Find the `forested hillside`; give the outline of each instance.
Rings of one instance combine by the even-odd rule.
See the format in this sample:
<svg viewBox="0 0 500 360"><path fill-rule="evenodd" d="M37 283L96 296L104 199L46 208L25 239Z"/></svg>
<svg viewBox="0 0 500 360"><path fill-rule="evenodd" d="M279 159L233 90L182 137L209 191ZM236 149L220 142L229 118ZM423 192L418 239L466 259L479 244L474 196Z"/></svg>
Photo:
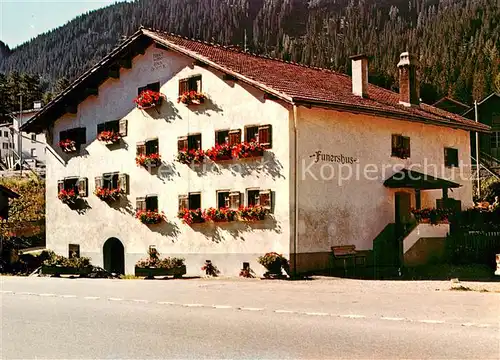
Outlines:
<svg viewBox="0 0 500 360"><path fill-rule="evenodd" d="M36 73L54 90L56 80L62 78L73 79L91 66L108 52L125 36L129 35L142 25L212 42L237 45L250 51L349 73L349 56L363 52L373 57L370 66L371 82L390 88L397 88L396 66L400 52L407 50L417 53L420 63L421 97L430 104L445 94L470 104L473 99L480 99L496 89L500 92L500 0L138 0L132 3L120 3L80 16L63 26L40 36L12 50L0 42L0 72L9 73L14 71Z"/></svg>

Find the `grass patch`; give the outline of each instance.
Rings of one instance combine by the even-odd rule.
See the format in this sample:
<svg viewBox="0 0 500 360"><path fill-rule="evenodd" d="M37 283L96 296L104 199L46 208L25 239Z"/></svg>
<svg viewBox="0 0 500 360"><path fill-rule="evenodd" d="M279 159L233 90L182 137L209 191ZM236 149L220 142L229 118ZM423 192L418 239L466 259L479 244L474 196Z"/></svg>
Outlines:
<svg viewBox="0 0 500 360"><path fill-rule="evenodd" d="M125 275L120 275L119 279L130 280L140 279L142 278L131 274L127 274Z"/></svg>

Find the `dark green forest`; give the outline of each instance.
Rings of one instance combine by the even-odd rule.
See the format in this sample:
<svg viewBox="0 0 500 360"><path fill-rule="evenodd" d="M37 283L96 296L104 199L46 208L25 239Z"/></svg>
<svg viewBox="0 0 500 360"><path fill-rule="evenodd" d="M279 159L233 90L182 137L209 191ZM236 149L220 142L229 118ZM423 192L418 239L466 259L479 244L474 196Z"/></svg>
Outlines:
<svg viewBox="0 0 500 360"><path fill-rule="evenodd" d="M421 98L429 104L446 95L469 104L475 99L481 99L493 91L500 91L500 0L137 0L132 3L120 3L82 15L63 26L41 35L13 49L0 42L0 69L7 77L0 77L0 97L11 99L3 106L11 108L18 106L9 86L15 83L12 78L28 77L26 83L36 84L33 97L43 93L46 102L70 81L97 62L125 37L136 31L141 25L215 43L238 46L251 52L350 73L349 55L364 53L370 56L370 82L397 90L396 66L400 52L408 50L417 55L420 65ZM27 86L20 82L17 87Z"/></svg>

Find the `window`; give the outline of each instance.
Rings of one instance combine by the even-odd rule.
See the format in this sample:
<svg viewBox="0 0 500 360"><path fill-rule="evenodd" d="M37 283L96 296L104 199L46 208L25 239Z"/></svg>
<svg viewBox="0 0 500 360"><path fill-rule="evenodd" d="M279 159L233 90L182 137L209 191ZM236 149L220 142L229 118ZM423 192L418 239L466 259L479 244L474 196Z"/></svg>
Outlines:
<svg viewBox="0 0 500 360"><path fill-rule="evenodd" d="M266 148L272 148L272 129L271 125L262 125L260 126L249 126L245 128L245 141L250 142L254 141L259 143Z"/></svg>
<svg viewBox="0 0 500 360"><path fill-rule="evenodd" d="M155 92L159 92L160 90L160 82L154 82L156 83L151 83L143 87L138 88L138 95L140 95L143 91L150 90Z"/></svg>
<svg viewBox="0 0 500 360"><path fill-rule="evenodd" d="M4 137L8 137L9 136L9 132L8 131L4 131L3 134Z"/></svg>
<svg viewBox="0 0 500 360"><path fill-rule="evenodd" d="M410 152L410 138L397 134L393 134L392 137L392 151L391 156L396 157L403 159L409 158L411 153Z"/></svg>
<svg viewBox="0 0 500 360"><path fill-rule="evenodd" d="M98 188L114 189L118 189L122 190L126 194L128 194L128 175L119 173L108 173L95 178L95 187Z"/></svg>
<svg viewBox="0 0 500 360"><path fill-rule="evenodd" d="M459 166L458 153L458 149L450 148L445 148L444 150L444 154L445 166L450 167L457 167Z"/></svg>
<svg viewBox="0 0 500 360"><path fill-rule="evenodd" d="M8 149L9 147L9 143L3 143L2 146L3 149Z"/></svg>
<svg viewBox="0 0 500 360"><path fill-rule="evenodd" d="M104 131L111 131L119 134L123 137L127 136L127 121L126 119L122 119L120 120L110 121L103 123L97 125L97 134L99 134Z"/></svg>
<svg viewBox="0 0 500 360"><path fill-rule="evenodd" d="M136 198L136 210L153 211L158 211L158 196L156 195L147 195L149 196Z"/></svg>
<svg viewBox="0 0 500 360"><path fill-rule="evenodd" d="M60 141L69 139L75 141L77 150L79 150L80 146L84 144L86 144L86 128L75 128L73 129L68 130L64 131L61 131L59 135L59 139Z"/></svg>
<svg viewBox="0 0 500 360"><path fill-rule="evenodd" d="M158 139L152 139L137 144L137 155L145 155L158 154L159 152L159 143Z"/></svg>
<svg viewBox="0 0 500 360"><path fill-rule="evenodd" d="M271 190L252 189L248 189L247 192L247 206L251 207L259 205L267 209L271 210L272 208L272 194Z"/></svg>
<svg viewBox="0 0 500 360"><path fill-rule="evenodd" d="M187 149L190 150L201 150L202 146L201 139L201 134L193 134L195 135L191 135L178 138L178 149L179 151Z"/></svg>
<svg viewBox="0 0 500 360"><path fill-rule="evenodd" d="M221 131L216 131L215 136L215 143L218 145L222 145L227 143L230 145L235 145L241 143L241 130L219 130Z"/></svg>
<svg viewBox="0 0 500 360"><path fill-rule="evenodd" d="M31 134L31 139L32 143L35 143L36 141L36 134Z"/></svg>
<svg viewBox="0 0 500 360"><path fill-rule="evenodd" d="M74 257L79 258L80 256L80 245L78 244L69 244L68 248L68 252L69 258L73 258Z"/></svg>
<svg viewBox="0 0 500 360"><path fill-rule="evenodd" d="M58 181L58 193L62 190L64 190L68 191L73 190L81 197L87 197L88 195L88 180L89 179L85 178L70 177L63 180Z"/></svg>
<svg viewBox="0 0 500 360"><path fill-rule="evenodd" d="M33 148L30 150L30 154L32 158L35 158L36 156L36 150L37 149Z"/></svg>
<svg viewBox="0 0 500 360"><path fill-rule="evenodd" d="M236 210L240 208L241 202L241 194L242 193L233 191L234 192L226 191L218 191L217 194L217 207L220 208L228 208Z"/></svg>
<svg viewBox="0 0 500 360"><path fill-rule="evenodd" d="M196 210L201 208L201 193L190 193L187 195L180 195L179 198L179 211L182 210L187 209L192 210Z"/></svg>
<svg viewBox="0 0 500 360"><path fill-rule="evenodd" d="M12 142L10 142L9 145L10 148L14 148L14 143Z"/></svg>
<svg viewBox="0 0 500 360"><path fill-rule="evenodd" d="M491 133L491 148L494 149L500 148L500 131L495 131Z"/></svg>
<svg viewBox="0 0 500 360"><path fill-rule="evenodd" d="M201 92L202 90L202 79L201 75L197 75L199 76L195 76L179 80L179 96L189 91L194 91Z"/></svg>

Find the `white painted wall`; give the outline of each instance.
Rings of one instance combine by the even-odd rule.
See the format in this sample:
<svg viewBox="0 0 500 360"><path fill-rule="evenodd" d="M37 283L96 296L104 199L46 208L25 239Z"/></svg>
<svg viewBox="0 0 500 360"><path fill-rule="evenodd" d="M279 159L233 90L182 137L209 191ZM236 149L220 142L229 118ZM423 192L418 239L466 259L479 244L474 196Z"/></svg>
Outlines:
<svg viewBox="0 0 500 360"><path fill-rule="evenodd" d="M450 230L450 224L440 224L434 225L423 223L417 225L415 229L403 240L403 254L407 253L411 248L419 239L424 238L446 238L446 237Z"/></svg>
<svg viewBox="0 0 500 360"><path fill-rule="evenodd" d="M383 186L384 180L394 174L393 166L410 167L417 171L441 177L451 176L452 170L448 168L444 169L444 173L433 171L438 169L412 167L417 164L424 164L439 165L439 172L444 162L444 147L459 148L459 160L469 165L463 167L464 173L462 180L455 177L453 181L460 183L462 187L449 192L450 198L461 199L463 208L472 205L472 184L467 179L470 172L470 155L469 132L435 126L329 110L299 108L298 114L299 148L299 205L300 211L298 251L305 253L329 252L332 245L354 244L358 250L371 249L375 238L388 223L394 222L395 214L394 195L396 191ZM391 134L400 134L411 137L411 159L402 160L391 156ZM342 155L359 159L356 164L342 166L335 163L319 162L309 167L315 158L310 158L318 149L326 154ZM436 207L435 199L442 197L442 191L422 191L422 207ZM354 176L339 185L340 170L345 178L349 173L350 168ZM365 178L363 170L369 163L374 165L367 168L370 179ZM408 190L412 195L412 205L415 206L414 190Z"/></svg>
<svg viewBox="0 0 500 360"><path fill-rule="evenodd" d="M47 151L47 247L67 256L69 243L80 244L82 256L91 256L94 264L103 264L102 249L107 238L116 237L123 242L126 253L126 273L133 273L135 262L146 255L149 245L155 245L162 256L185 256L189 274L198 274L205 259L210 259L224 274L237 276L245 260L258 273L263 270L256 262L256 258L268 251L278 251L288 257L290 233L289 226L289 110L276 102L264 100L262 92L238 83L223 81L222 74L204 68L192 66L192 60L179 54L150 47L144 55L134 58L132 70L121 69L120 79L109 79L99 87L99 96L91 96L79 105L77 115L66 114L55 123L52 147L68 162L65 166ZM256 161L234 162L234 166L243 164L243 170L228 165L218 166L206 172L198 172L174 161L177 151L177 137L193 133L202 132L202 148L207 149L215 144L215 129L240 129L249 124L273 124L273 147L265 156L266 164L257 165ZM216 190L226 189L244 191L251 186L275 191L274 219L250 225L240 223L217 226L206 224L189 227L176 218L178 207L178 195L201 191L203 208L216 207ZM93 195L95 177L114 171L130 174L130 191L128 207L114 209ZM88 177L89 183L88 209L84 214L71 210L57 199L57 180L70 176ZM152 175L135 164L136 143L158 136L160 153L167 166L172 170L171 175L162 176ZM153 227L144 225L134 218L135 199L149 194L159 194L159 209L164 211L168 219L168 225ZM179 78L202 74L203 90L211 100L199 107L189 108L177 102ZM124 138L125 146L111 150L96 140L98 123L122 118L128 119L128 136ZM157 81L161 82L161 92L168 96L159 113L149 109L147 113L135 108L133 102L138 88ZM63 155L57 145L60 131L81 126L87 127L87 143L78 156ZM164 59L153 63L153 54L157 54Z"/></svg>

